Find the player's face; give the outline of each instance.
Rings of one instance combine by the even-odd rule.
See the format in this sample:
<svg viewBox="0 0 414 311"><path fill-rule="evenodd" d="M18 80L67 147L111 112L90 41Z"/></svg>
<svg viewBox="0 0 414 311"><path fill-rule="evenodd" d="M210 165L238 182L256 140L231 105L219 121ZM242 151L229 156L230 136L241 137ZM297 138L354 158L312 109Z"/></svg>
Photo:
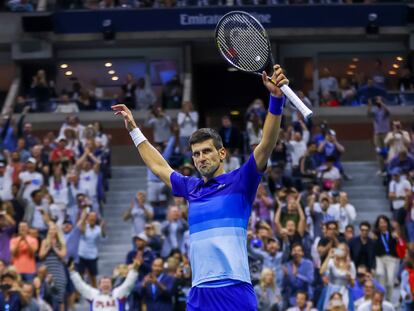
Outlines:
<svg viewBox="0 0 414 311"><path fill-rule="evenodd" d="M224 160L226 156L226 152L224 148L217 150L214 144L212 139L210 139L205 141L198 143L192 145L193 160L196 167L200 174L204 177L212 178Z"/></svg>

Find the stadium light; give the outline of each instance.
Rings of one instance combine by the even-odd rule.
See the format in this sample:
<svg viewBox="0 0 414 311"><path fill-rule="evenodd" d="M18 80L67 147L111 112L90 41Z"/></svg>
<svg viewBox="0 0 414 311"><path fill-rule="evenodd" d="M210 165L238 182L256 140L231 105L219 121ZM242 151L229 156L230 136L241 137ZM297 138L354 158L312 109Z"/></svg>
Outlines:
<svg viewBox="0 0 414 311"><path fill-rule="evenodd" d="M397 55L396 60L401 62L402 60L403 62L403 57L399 56L398 57Z"/></svg>
<svg viewBox="0 0 414 311"><path fill-rule="evenodd" d="M119 78L120 77L114 76L111 78L113 81L117 81Z"/></svg>
<svg viewBox="0 0 414 311"><path fill-rule="evenodd" d="M354 62L358 62L359 60L359 58L356 58L356 57L351 60Z"/></svg>
<svg viewBox="0 0 414 311"><path fill-rule="evenodd" d="M393 64L392 67L396 69L397 69L401 66L397 64Z"/></svg>
<svg viewBox="0 0 414 311"><path fill-rule="evenodd" d="M66 71L65 74L66 76L70 76L74 73L71 71Z"/></svg>
<svg viewBox="0 0 414 311"><path fill-rule="evenodd" d="M354 64L350 64L349 67L351 69L355 69L358 67Z"/></svg>
<svg viewBox="0 0 414 311"><path fill-rule="evenodd" d="M109 69L108 74L112 75L116 73L115 70L110 70Z"/></svg>
<svg viewBox="0 0 414 311"><path fill-rule="evenodd" d="M234 110L230 112L230 115L235 116L236 116L240 115L240 111L236 110Z"/></svg>
<svg viewBox="0 0 414 311"><path fill-rule="evenodd" d="M396 71L392 70L391 69L388 73L391 75L395 75L398 73Z"/></svg>
<svg viewBox="0 0 414 311"><path fill-rule="evenodd" d="M354 72L352 71L347 71L346 74L349 75L354 75Z"/></svg>
<svg viewBox="0 0 414 311"><path fill-rule="evenodd" d="M106 64L105 62L105 67L111 67L112 65L112 63L108 62Z"/></svg>
<svg viewBox="0 0 414 311"><path fill-rule="evenodd" d="M61 64L60 67L61 68L63 69L68 68L68 64Z"/></svg>

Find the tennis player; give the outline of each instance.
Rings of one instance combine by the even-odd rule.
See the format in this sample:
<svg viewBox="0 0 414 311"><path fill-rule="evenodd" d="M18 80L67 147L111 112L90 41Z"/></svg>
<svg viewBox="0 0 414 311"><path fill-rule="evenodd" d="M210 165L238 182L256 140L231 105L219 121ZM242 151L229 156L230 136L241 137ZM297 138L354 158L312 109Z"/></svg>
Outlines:
<svg viewBox="0 0 414 311"><path fill-rule="evenodd" d="M189 211L188 220L190 228L190 260L192 271L192 285L187 304L187 311L250 311L257 310L257 303L254 290L251 284L247 252L247 226L256 192L267 163L278 137L282 113L285 99L279 87L289 83L279 65L275 65L272 77L275 84L268 81L265 72L262 76L263 83L270 93L269 110L264 124L262 140L244 165L229 173L225 172L223 166L226 154L221 138L215 130L207 128L200 129L193 133L189 141L195 166L203 178L186 177L174 171L163 157L148 141L137 126L129 109L124 104L112 106L116 115L121 115L139 153L148 168L172 189L173 195L186 198L189 203Z"/></svg>

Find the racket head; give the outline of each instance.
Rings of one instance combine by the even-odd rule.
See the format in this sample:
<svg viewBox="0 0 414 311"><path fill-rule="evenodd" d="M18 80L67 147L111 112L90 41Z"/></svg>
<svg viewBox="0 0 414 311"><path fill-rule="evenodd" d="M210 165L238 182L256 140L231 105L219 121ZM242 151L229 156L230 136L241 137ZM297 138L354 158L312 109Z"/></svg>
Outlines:
<svg viewBox="0 0 414 311"><path fill-rule="evenodd" d="M233 66L242 71L261 74L262 71L267 69L273 65L273 61L270 42L266 30L262 25L255 17L248 13L243 11L231 11L224 15L219 21L216 26L215 33L216 44L219 51L223 58Z"/></svg>

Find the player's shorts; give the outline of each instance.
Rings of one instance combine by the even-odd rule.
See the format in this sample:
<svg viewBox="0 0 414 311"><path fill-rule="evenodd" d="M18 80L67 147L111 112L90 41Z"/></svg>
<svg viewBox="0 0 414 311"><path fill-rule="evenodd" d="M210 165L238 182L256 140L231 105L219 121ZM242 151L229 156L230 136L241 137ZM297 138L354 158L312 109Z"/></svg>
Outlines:
<svg viewBox="0 0 414 311"><path fill-rule="evenodd" d="M190 291L187 303L187 311L257 311L257 302L255 293L252 285L245 282L243 282L238 284L220 287L210 288L212 287L193 287Z"/></svg>
<svg viewBox="0 0 414 311"><path fill-rule="evenodd" d="M166 201L167 197L165 191L165 184L162 182L153 182L149 181L147 184L147 200L150 202L155 202Z"/></svg>

